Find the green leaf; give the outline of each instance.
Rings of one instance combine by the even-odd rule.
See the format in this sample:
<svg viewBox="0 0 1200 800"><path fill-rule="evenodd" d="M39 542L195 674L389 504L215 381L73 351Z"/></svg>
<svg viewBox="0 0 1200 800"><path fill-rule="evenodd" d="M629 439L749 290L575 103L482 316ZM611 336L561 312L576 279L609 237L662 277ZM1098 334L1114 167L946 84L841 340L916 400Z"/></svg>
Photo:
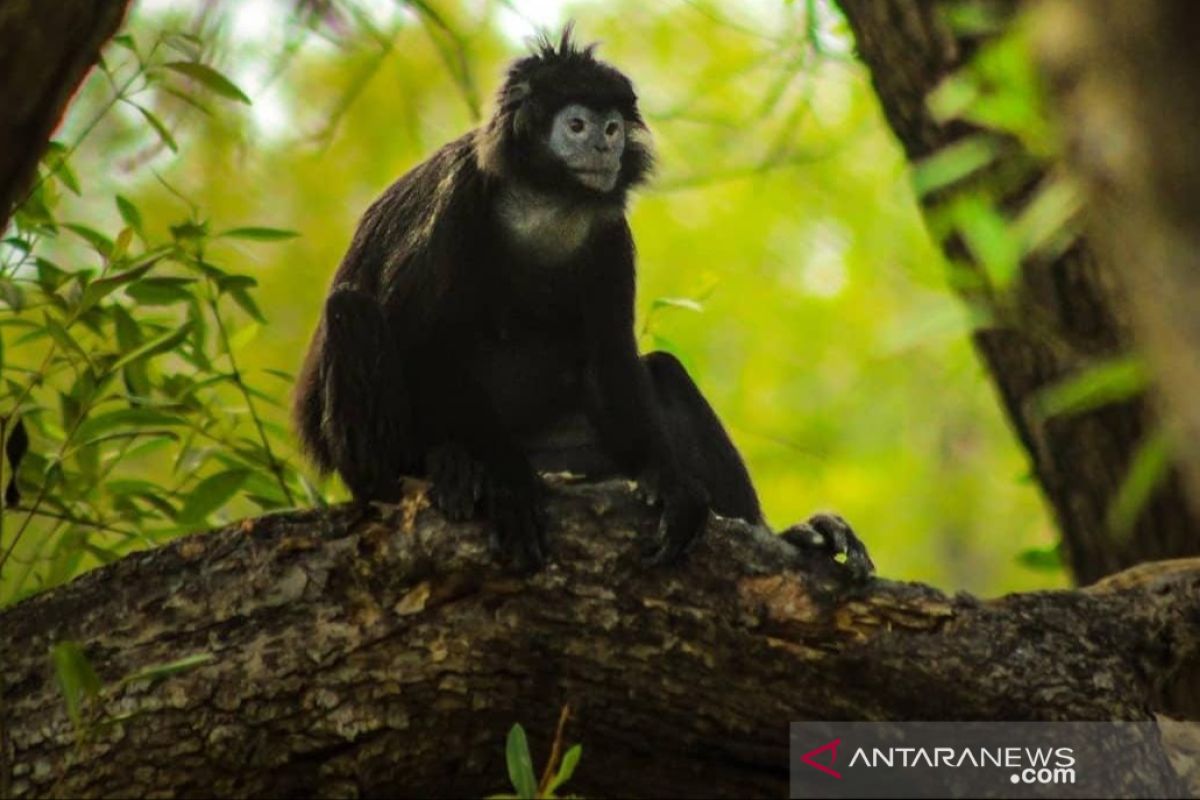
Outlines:
<svg viewBox="0 0 1200 800"><path fill-rule="evenodd" d="M110 256L113 250L113 244L112 240L95 230L87 226L76 223L65 223L63 227L79 236L89 243L93 248L106 258Z"/></svg>
<svg viewBox="0 0 1200 800"><path fill-rule="evenodd" d="M915 165L912 174L913 188L920 197L958 182L994 161L998 152L998 144L995 138L987 134L979 134L961 139L939 150Z"/></svg>
<svg viewBox="0 0 1200 800"><path fill-rule="evenodd" d="M147 341L133 350L121 356L110 368L114 371L133 363L160 353L174 349L177 345L186 339L191 326L190 322L184 324L175 330L163 334Z"/></svg>
<svg viewBox="0 0 1200 800"><path fill-rule="evenodd" d="M1056 545L1043 548L1029 548L1022 551L1016 556L1017 563L1032 570L1043 572L1058 572L1062 570L1063 566L1059 547Z"/></svg>
<svg viewBox="0 0 1200 800"><path fill-rule="evenodd" d="M222 232L218 236L224 238L233 238L260 241L276 241L290 239L300 236L299 232L290 230L265 227L240 227Z"/></svg>
<svg viewBox="0 0 1200 800"><path fill-rule="evenodd" d="M240 287L229 290L229 294L237 304L241 308L254 319L260 323L266 324L266 320L256 303L246 290Z"/></svg>
<svg viewBox="0 0 1200 800"><path fill-rule="evenodd" d="M251 473L248 469L237 468L225 470L210 476L201 481L187 496L178 517L180 524L187 525L201 522L210 514L234 497Z"/></svg>
<svg viewBox="0 0 1200 800"><path fill-rule="evenodd" d="M213 68L197 62L172 62L164 65L165 67L195 80L216 94L248 105L252 102L247 95L231 81Z"/></svg>
<svg viewBox="0 0 1200 800"><path fill-rule="evenodd" d="M184 424L184 420L173 414L148 408L125 408L90 417L80 425L76 433L76 438L82 442L118 429L156 428Z"/></svg>
<svg viewBox="0 0 1200 800"><path fill-rule="evenodd" d="M1155 491L1166 478L1170 468L1170 451L1169 440L1160 428L1147 436L1139 446L1132 458L1127 472L1108 511L1108 526L1117 537L1126 537L1133 529L1138 517Z"/></svg>
<svg viewBox="0 0 1200 800"><path fill-rule="evenodd" d="M135 106L155 131L164 144L173 152L178 152L178 144L173 136L162 121L153 113L142 105L135 104Z"/></svg>
<svg viewBox="0 0 1200 800"><path fill-rule="evenodd" d="M520 723L513 725L507 737L506 750L506 762L509 776L517 795L524 800L533 800L537 793L537 782L534 773L526 735Z"/></svg>
<svg viewBox="0 0 1200 800"><path fill-rule="evenodd" d="M54 341L66 350L74 352L84 359L91 366L91 359L88 353L75 339L64 325L53 317L47 312L43 312L43 323L46 330Z"/></svg>
<svg viewBox="0 0 1200 800"><path fill-rule="evenodd" d="M1033 399L1035 411L1044 418L1065 414L1078 414L1135 397L1146 389L1148 382L1147 372L1141 358L1126 356L1102 361L1038 392Z"/></svg>
<svg viewBox="0 0 1200 800"><path fill-rule="evenodd" d="M210 653L199 653L166 663L147 667L122 679L123 684L139 681L145 681L156 682L173 675L192 670L215 660L215 656Z"/></svg>
<svg viewBox="0 0 1200 800"><path fill-rule="evenodd" d="M114 275L94 281L87 286L82 294L76 314L81 315L115 290L140 278L144 275L153 267L157 259L150 262Z"/></svg>
<svg viewBox="0 0 1200 800"><path fill-rule="evenodd" d="M703 305L699 302L690 298L683 298L661 297L653 300L652 305L652 309L666 308L679 309L697 312L703 312Z"/></svg>
<svg viewBox="0 0 1200 800"><path fill-rule="evenodd" d="M191 300L193 296L187 287L195 283L197 279L178 277L155 277L144 279L126 289L126 294L140 304L148 306L163 306Z"/></svg>
<svg viewBox="0 0 1200 800"><path fill-rule="evenodd" d="M571 778L577 766L582 754L582 744L576 744L567 750L563 757L557 772L546 789L546 794L551 795Z"/></svg>
<svg viewBox="0 0 1200 800"><path fill-rule="evenodd" d="M133 203L123 196L119 194L115 196L115 202L121 217L126 224L140 234L143 232L143 221L139 211Z"/></svg>
<svg viewBox="0 0 1200 800"><path fill-rule="evenodd" d="M101 689L101 684L94 670L79 645L70 641L62 641L55 644L52 649L52 658L58 683L66 702L68 714L77 731L82 730L82 708L85 700L97 698Z"/></svg>

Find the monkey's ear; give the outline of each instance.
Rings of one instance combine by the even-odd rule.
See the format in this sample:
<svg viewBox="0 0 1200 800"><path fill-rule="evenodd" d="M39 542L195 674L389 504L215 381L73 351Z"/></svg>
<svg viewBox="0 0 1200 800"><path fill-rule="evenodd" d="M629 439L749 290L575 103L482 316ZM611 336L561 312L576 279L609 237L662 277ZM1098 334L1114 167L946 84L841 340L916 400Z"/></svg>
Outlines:
<svg viewBox="0 0 1200 800"><path fill-rule="evenodd" d="M505 104L513 109L512 116L512 133L518 138L522 138L531 132L532 124L532 113L526 101L532 94L532 86L527 80L511 85L506 91Z"/></svg>

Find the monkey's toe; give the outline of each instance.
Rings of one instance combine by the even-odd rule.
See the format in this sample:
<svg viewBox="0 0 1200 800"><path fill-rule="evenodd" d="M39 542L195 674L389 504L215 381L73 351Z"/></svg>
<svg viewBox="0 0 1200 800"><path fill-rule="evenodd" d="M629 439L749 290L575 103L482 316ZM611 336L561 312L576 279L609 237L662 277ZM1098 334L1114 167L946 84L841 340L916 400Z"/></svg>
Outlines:
<svg viewBox="0 0 1200 800"><path fill-rule="evenodd" d="M864 582L874 573L875 567L865 546L847 522L836 514L820 513L814 515L807 521L791 527L780 534L783 539L802 551L817 551L825 554L842 565L854 582Z"/></svg>

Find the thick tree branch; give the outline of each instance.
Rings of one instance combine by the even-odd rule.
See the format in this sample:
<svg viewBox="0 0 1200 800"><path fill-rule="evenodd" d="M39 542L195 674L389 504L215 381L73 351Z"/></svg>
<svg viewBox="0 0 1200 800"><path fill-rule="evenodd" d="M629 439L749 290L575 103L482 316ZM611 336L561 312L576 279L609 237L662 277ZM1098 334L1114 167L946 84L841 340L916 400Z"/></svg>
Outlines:
<svg viewBox="0 0 1200 800"><path fill-rule="evenodd" d="M5 110L0 117L0 231L6 226L15 205L27 190L39 160L72 95L99 55L102 45L115 33L124 17L129 0L6 0L0 7L0 106Z"/></svg>
<svg viewBox="0 0 1200 800"><path fill-rule="evenodd" d="M555 489L550 504L553 562L528 579L503 573L488 555L482 523L453 525L426 508L418 491L388 518L348 526L349 509L263 517L128 557L0 614L6 713L15 796L70 795L478 795L504 788L503 737L515 720L530 729L537 759L543 758L562 703L576 712L567 738L586 743L575 791L592 796L779 796L787 790L787 722L804 719L1148 719L1155 690L1200 645L1200 570L1187 563L1086 591L1034 593L987 601L884 580L850 587L834 561L795 550L781 540L734 523L718 523L683 567L647 570L638 559L638 539L654 529L655 519L623 482ZM47 652L62 640L78 641L107 687L94 714L132 715L77 745ZM205 652L213 661L155 684L117 682L145 667Z"/></svg>

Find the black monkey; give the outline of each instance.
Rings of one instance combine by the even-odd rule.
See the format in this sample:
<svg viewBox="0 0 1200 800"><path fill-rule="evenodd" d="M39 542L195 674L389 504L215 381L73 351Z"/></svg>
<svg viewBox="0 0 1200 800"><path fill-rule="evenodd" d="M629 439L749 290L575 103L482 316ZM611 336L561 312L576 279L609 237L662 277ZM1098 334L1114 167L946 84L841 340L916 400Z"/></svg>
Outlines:
<svg viewBox="0 0 1200 800"><path fill-rule="evenodd" d="M294 411L303 445L321 470L337 470L358 502L396 499L402 474L428 477L436 505L453 519L472 517L481 501L503 551L521 568L537 568L546 556L537 472L567 470L593 476L621 474L642 478L663 503L656 562L679 558L703 529L709 511L762 524L759 501L741 457L714 413L677 359L662 352L639 357L634 332L634 243L624 212L629 191L645 180L653 162L648 136L630 79L572 42L569 26L557 45L543 37L534 53L511 66L490 122L443 147L392 185L366 212L338 271L298 383ZM871 563L850 530L835 517L815 518L796 543L843 548L864 571Z"/></svg>

